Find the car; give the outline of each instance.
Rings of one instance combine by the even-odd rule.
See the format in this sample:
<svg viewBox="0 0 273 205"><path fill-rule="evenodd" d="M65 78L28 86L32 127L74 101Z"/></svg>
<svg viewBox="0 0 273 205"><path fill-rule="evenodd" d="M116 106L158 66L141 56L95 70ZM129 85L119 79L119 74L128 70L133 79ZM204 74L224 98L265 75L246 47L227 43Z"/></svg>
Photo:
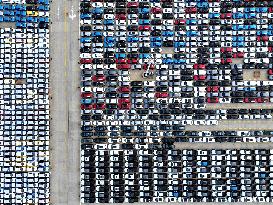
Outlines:
<svg viewBox="0 0 273 205"><path fill-rule="evenodd" d="M102 82L106 80L106 77L103 75L96 75L92 76L92 81L97 82Z"/></svg>
<svg viewBox="0 0 273 205"><path fill-rule="evenodd" d="M158 98L165 98L169 97L169 94L166 92L157 92L156 94L155 92L155 97Z"/></svg>
<svg viewBox="0 0 273 205"><path fill-rule="evenodd" d="M209 97L211 98L207 98L207 103L219 103L219 98L217 97Z"/></svg>
<svg viewBox="0 0 273 205"><path fill-rule="evenodd" d="M81 58L80 61L81 64L91 64L92 63L92 59L90 58Z"/></svg>
<svg viewBox="0 0 273 205"><path fill-rule="evenodd" d="M81 97L84 98L93 98L93 93L89 92L83 92L82 94L81 92Z"/></svg>

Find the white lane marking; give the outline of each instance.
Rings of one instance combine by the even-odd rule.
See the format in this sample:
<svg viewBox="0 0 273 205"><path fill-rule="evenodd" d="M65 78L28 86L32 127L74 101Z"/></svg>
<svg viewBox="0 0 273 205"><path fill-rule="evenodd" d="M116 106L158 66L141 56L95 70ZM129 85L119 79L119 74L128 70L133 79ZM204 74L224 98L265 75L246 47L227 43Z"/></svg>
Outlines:
<svg viewBox="0 0 273 205"><path fill-rule="evenodd" d="M69 19L70 17L72 20L77 17L76 16L74 13L73 7L72 5L71 12L69 15Z"/></svg>
<svg viewBox="0 0 273 205"><path fill-rule="evenodd" d="M57 12L58 19L59 21L60 11L60 7L58 5Z"/></svg>

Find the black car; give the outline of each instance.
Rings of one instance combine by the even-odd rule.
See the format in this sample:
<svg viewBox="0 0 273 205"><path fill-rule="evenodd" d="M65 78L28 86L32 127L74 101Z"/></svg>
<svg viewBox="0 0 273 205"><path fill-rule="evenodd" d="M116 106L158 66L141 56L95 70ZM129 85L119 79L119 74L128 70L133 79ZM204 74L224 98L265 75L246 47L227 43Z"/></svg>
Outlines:
<svg viewBox="0 0 273 205"><path fill-rule="evenodd" d="M151 25L161 25L162 23L161 19L155 19L151 20Z"/></svg>
<svg viewBox="0 0 273 205"><path fill-rule="evenodd" d="M99 58L94 58L92 61L93 64L102 64L103 63L103 59Z"/></svg>
<svg viewBox="0 0 273 205"><path fill-rule="evenodd" d="M139 52L142 53L148 53L152 50L151 49L150 47L141 47L140 49L139 47Z"/></svg>
<svg viewBox="0 0 273 205"><path fill-rule="evenodd" d="M80 49L81 54L82 53L90 53L91 52L91 48L86 46L82 47Z"/></svg>
<svg viewBox="0 0 273 205"><path fill-rule="evenodd" d="M92 131L93 130L93 126L82 126L81 129L83 131Z"/></svg>
<svg viewBox="0 0 273 205"><path fill-rule="evenodd" d="M92 71L88 69L85 69L81 71L81 75L87 77L91 77L92 75Z"/></svg>
<svg viewBox="0 0 273 205"><path fill-rule="evenodd" d="M81 132L81 137L90 137L94 136L94 133L92 132Z"/></svg>

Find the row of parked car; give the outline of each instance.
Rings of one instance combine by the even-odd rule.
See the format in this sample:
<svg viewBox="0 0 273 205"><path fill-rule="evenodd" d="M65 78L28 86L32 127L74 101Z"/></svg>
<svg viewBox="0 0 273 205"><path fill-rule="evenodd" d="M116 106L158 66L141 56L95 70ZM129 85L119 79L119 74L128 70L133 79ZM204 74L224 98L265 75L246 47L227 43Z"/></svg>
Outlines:
<svg viewBox="0 0 273 205"><path fill-rule="evenodd" d="M164 149L156 150L138 150L134 149L130 150L110 150L104 149L94 150L88 145L82 145L81 158L82 163L81 168L81 179L83 180L81 184L81 202L83 203L136 202L244 202L272 202L272 185L273 181L272 150L218 150L214 149L210 150L168 150Z"/></svg>
<svg viewBox="0 0 273 205"><path fill-rule="evenodd" d="M49 84L49 63L50 59L49 50L49 31L48 27L49 19L49 0L1 0L0 11L0 22L15 22L16 28L1 28L0 31L0 82L1 86L0 91L0 117L1 121L0 128L1 139L0 148L0 159L1 163L0 174L0 204L49 204L50 191L49 190L49 180L50 176L49 163L49 98L48 94Z"/></svg>
<svg viewBox="0 0 273 205"><path fill-rule="evenodd" d="M0 193L0 200L1 204L50 204L49 197L49 173L45 172L19 172L21 171L13 172L1 172L0 183L1 188Z"/></svg>

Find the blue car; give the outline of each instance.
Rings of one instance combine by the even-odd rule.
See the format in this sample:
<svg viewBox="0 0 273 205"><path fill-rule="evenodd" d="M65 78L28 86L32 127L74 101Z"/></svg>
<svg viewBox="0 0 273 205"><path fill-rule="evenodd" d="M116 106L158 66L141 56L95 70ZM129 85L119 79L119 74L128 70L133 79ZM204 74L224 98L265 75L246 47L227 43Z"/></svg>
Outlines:
<svg viewBox="0 0 273 205"><path fill-rule="evenodd" d="M162 63L165 64L173 64L174 62L174 60L170 58L166 58L162 60Z"/></svg>
<svg viewBox="0 0 273 205"><path fill-rule="evenodd" d="M220 18L220 13L209 13L209 18L212 19L216 19Z"/></svg>
<svg viewBox="0 0 273 205"><path fill-rule="evenodd" d="M81 99L81 102L80 100L81 104L92 104L92 99L86 98L88 99Z"/></svg>
<svg viewBox="0 0 273 205"><path fill-rule="evenodd" d="M187 31L186 34L187 37L197 36L198 32L197 34L197 31Z"/></svg>
<svg viewBox="0 0 273 205"><path fill-rule="evenodd" d="M150 25L150 20L146 19L139 19L139 25Z"/></svg>
<svg viewBox="0 0 273 205"><path fill-rule="evenodd" d="M244 14L242 13L233 13L232 15L233 19L240 19L244 18Z"/></svg>
<svg viewBox="0 0 273 205"><path fill-rule="evenodd" d="M49 0L38 0L38 3L41 4L49 5Z"/></svg>
<svg viewBox="0 0 273 205"><path fill-rule="evenodd" d="M268 31L266 30L258 30L256 33L257 36L266 35L268 35Z"/></svg>
<svg viewBox="0 0 273 205"><path fill-rule="evenodd" d="M149 13L149 8L140 8L139 11L139 13L143 14L148 13Z"/></svg>
<svg viewBox="0 0 273 205"><path fill-rule="evenodd" d="M185 64L186 62L186 60L184 59L174 59L174 64Z"/></svg>
<svg viewBox="0 0 273 205"><path fill-rule="evenodd" d="M100 8L96 8L92 10L92 13L95 14L102 14L103 12L103 8L99 7Z"/></svg>
<svg viewBox="0 0 273 205"><path fill-rule="evenodd" d="M245 13L245 19L252 19L256 18L256 13Z"/></svg>
<svg viewBox="0 0 273 205"><path fill-rule="evenodd" d="M234 31L239 30L244 30L244 25L233 25L232 28L232 30L236 30Z"/></svg>
<svg viewBox="0 0 273 205"><path fill-rule="evenodd" d="M235 47L244 47L244 42L242 42L234 41L236 42L232 42L232 46Z"/></svg>
<svg viewBox="0 0 273 205"><path fill-rule="evenodd" d="M80 42L83 43L90 43L91 42L91 38L87 37L82 37L81 39L80 37Z"/></svg>
<svg viewBox="0 0 273 205"><path fill-rule="evenodd" d="M244 26L245 30L256 30L257 26L258 25L246 25Z"/></svg>
<svg viewBox="0 0 273 205"><path fill-rule="evenodd" d="M268 29L271 30L273 30L273 25L271 23L269 26L268 24Z"/></svg>
<svg viewBox="0 0 273 205"><path fill-rule="evenodd" d="M196 8L208 8L209 7L209 3L207 2L198 2L196 6L198 7Z"/></svg>
<svg viewBox="0 0 273 205"><path fill-rule="evenodd" d="M103 36L102 32L101 32L95 31L97 32L92 32L92 37Z"/></svg>
<svg viewBox="0 0 273 205"><path fill-rule="evenodd" d="M157 47L162 47L162 43L160 42L151 42L151 46L152 48Z"/></svg>
<svg viewBox="0 0 273 205"><path fill-rule="evenodd" d="M150 55L148 54L139 54L139 58L141 59L145 59L150 58Z"/></svg>
<svg viewBox="0 0 273 205"><path fill-rule="evenodd" d="M197 20L195 19L189 19L191 20L187 20L186 23L188 25L196 25L197 24Z"/></svg>
<svg viewBox="0 0 273 205"><path fill-rule="evenodd" d="M115 54L115 56L118 60L120 58L121 59L125 59L126 58L126 54L124 53L119 53Z"/></svg>
<svg viewBox="0 0 273 205"><path fill-rule="evenodd" d="M185 47L186 46L186 42L175 42L174 45L174 47L178 48L179 47Z"/></svg>
<svg viewBox="0 0 273 205"><path fill-rule="evenodd" d="M245 40L243 36L234 36L233 38L232 36L232 41L234 41L241 42Z"/></svg>
<svg viewBox="0 0 273 205"><path fill-rule="evenodd" d="M26 16L26 11L21 11L21 15L20 13L21 16Z"/></svg>
<svg viewBox="0 0 273 205"><path fill-rule="evenodd" d="M104 25L114 25L115 24L113 19L105 19L104 21Z"/></svg>
<svg viewBox="0 0 273 205"><path fill-rule="evenodd" d="M107 37L104 38L104 42L110 43L114 43L115 42L115 38L107 36Z"/></svg>
<svg viewBox="0 0 273 205"><path fill-rule="evenodd" d="M151 37L150 40L151 38L151 42L161 42L163 40L159 37Z"/></svg>
<svg viewBox="0 0 273 205"><path fill-rule="evenodd" d="M162 34L162 36L173 36L174 34L174 32L172 31L163 31Z"/></svg>
<svg viewBox="0 0 273 205"><path fill-rule="evenodd" d="M247 13L252 13L256 12L256 9L253 7L246 7L245 9L244 7L244 12Z"/></svg>
<svg viewBox="0 0 273 205"><path fill-rule="evenodd" d="M116 45L114 43L104 42L104 47L107 48L112 48Z"/></svg>
<svg viewBox="0 0 273 205"><path fill-rule="evenodd" d="M84 13L86 14L81 14L80 17L80 19L91 19L92 18L91 14L90 14Z"/></svg>
<svg viewBox="0 0 273 205"><path fill-rule="evenodd" d="M260 13L258 12L263 13L267 13L268 12L268 8L266 7L258 7L256 8L256 12Z"/></svg>
<svg viewBox="0 0 273 205"><path fill-rule="evenodd" d="M129 42L138 42L139 40L139 38L137 37L128 37L127 40Z"/></svg>

